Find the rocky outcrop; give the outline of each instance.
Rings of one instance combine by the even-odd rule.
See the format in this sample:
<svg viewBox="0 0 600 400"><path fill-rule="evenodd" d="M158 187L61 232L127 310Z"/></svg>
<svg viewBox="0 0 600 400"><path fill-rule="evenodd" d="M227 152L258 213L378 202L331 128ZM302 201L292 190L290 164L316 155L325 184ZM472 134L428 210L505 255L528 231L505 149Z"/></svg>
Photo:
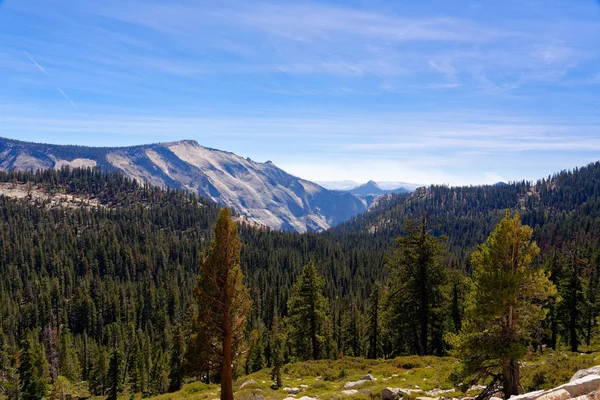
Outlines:
<svg viewBox="0 0 600 400"><path fill-rule="evenodd" d="M382 397L382 400L392 400L400 398L400 397L409 396L414 393L418 393L423 391L421 389L417 389L397 388L388 387L383 389L381 397Z"/></svg>
<svg viewBox="0 0 600 400"><path fill-rule="evenodd" d="M569 383L564 384L556 388L544 391L542 390L511 397L510 400L564 400L569 399L588 400L597 400L600 396L600 366L596 366L585 370L581 370L574 374Z"/></svg>
<svg viewBox="0 0 600 400"><path fill-rule="evenodd" d="M31 170L57 168L64 166L77 167L97 167L106 171L118 171L131 178L154 186L182 189L195 193L231 208L251 223L277 229L301 232L325 230L367 210L366 201L350 193L328 190L312 182L301 179L286 172L269 161L261 163L224 151L204 147L191 140L126 147L111 147L101 148L78 146L65 146L24 142L0 137L0 170Z"/></svg>
<svg viewBox="0 0 600 400"><path fill-rule="evenodd" d="M367 382L371 381L375 381L378 380L371 375L369 374L357 381L349 382L348 382L344 385L343 389L351 389L355 387L360 386Z"/></svg>
<svg viewBox="0 0 600 400"><path fill-rule="evenodd" d="M586 369L580 370L575 373L571 379L571 382L590 375L600 375L600 366L597 366Z"/></svg>

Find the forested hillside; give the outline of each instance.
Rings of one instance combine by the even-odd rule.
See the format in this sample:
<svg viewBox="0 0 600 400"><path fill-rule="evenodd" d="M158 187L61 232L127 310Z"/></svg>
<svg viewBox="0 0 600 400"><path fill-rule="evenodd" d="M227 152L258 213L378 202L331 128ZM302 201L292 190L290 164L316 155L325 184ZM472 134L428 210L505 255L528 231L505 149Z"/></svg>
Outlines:
<svg viewBox="0 0 600 400"><path fill-rule="evenodd" d="M548 272L559 293L543 303L548 316L532 344L574 348L594 342L599 312L600 163L547 178L534 184L523 182L500 186L454 188L435 186L407 195L388 196L367 214L328 232L303 234L273 231L240 222L241 264L252 303L244 331L244 357L236 360L236 372L251 372L291 361L313 358L335 358L345 355L384 358L405 354L445 354L453 349L447 335L459 332L463 324L472 270L468 255L489 236L508 209L521 212L522 223L530 225L541 250L533 265ZM178 389L184 379L219 380L219 372L190 340L198 330L197 278L204 253L208 251L219 207L212 202L179 190L162 190L139 184L116 173L104 173L96 169L61 169L35 173L23 172L0 173L0 182L52 193L78 194L80 205L57 206L41 200L0 198L0 392L14 399L23 391L23 375L48 383L57 383L60 377L79 385L80 394L109 395L123 392L156 394ZM427 244L427 262L419 264L412 245L418 239ZM426 284L407 272L410 265L428 277ZM317 322L311 330L304 324L314 316Z"/></svg>
<svg viewBox="0 0 600 400"><path fill-rule="evenodd" d="M123 353L121 373L133 390L157 393L167 390L174 330L177 325L190 329L195 287L201 251L206 251L218 210L218 205L182 191L164 190L143 186L117 173L105 174L96 169L62 169L38 173L18 172L0 173L0 181L16 185L26 185L35 190L81 195L85 198L98 200L102 206L91 207L84 200L79 207L50 207L46 202L0 196L0 282L1 360L0 390L14 394L18 387L16 364L17 350L25 339L44 345L45 367L53 382L60 373L75 382L85 380L92 394L106 394L109 386L107 368L115 346ZM251 325L265 335L274 315L284 315L292 283L308 260L314 258L327 278L326 293L330 299L367 296L371 282L380 279L383 249L375 250L380 256L371 257L362 249L347 251L350 246L315 234L305 235L275 232L243 224L240 229L243 242L242 263L255 305L250 317Z"/></svg>

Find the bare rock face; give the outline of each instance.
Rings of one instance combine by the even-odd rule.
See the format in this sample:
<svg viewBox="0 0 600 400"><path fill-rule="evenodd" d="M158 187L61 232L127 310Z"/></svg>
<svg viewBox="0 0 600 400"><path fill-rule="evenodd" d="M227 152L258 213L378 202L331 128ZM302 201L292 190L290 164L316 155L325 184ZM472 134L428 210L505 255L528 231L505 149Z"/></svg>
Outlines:
<svg viewBox="0 0 600 400"><path fill-rule="evenodd" d="M271 162L259 163L232 153L204 147L192 140L117 148L101 148L39 144L0 138L0 170L20 169L27 170L58 168L63 166L78 167L97 167L106 171L119 171L131 178L156 186L182 189L199 194L222 205L230 207L251 223L277 229L301 232L325 230L367 210L367 202L351 193L328 190L312 182L298 178L284 171Z"/></svg>
<svg viewBox="0 0 600 400"><path fill-rule="evenodd" d="M597 366L577 371L573 376L570 381L571 382L590 375L600 375L600 366Z"/></svg>
<svg viewBox="0 0 600 400"><path fill-rule="evenodd" d="M511 397L510 400L564 400L568 399L589 400L597 400L600 396L600 366L596 366L588 369L578 371L571 379L571 381L556 388L545 391L542 390Z"/></svg>

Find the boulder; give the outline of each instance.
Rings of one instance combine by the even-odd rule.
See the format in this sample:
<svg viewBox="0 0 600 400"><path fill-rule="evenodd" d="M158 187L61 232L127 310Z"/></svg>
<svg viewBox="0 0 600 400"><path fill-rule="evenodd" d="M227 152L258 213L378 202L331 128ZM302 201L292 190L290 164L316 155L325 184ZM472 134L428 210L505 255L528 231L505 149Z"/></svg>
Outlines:
<svg viewBox="0 0 600 400"><path fill-rule="evenodd" d="M588 394L597 391L600 387L600 375L588 375L560 386L555 390L565 389L564 390L569 393L570 397L575 397Z"/></svg>
<svg viewBox="0 0 600 400"><path fill-rule="evenodd" d="M445 390L437 388L424 392L428 395L426 396L435 397L440 397L440 395L448 393L451 393L457 391L454 389L449 389ZM499 400L503 400L501 399L496 399ZM489 399L492 400L494 399Z"/></svg>
<svg viewBox="0 0 600 400"><path fill-rule="evenodd" d="M416 397L415 400L437 400L439 399L438 397L432 398L434 397Z"/></svg>
<svg viewBox="0 0 600 400"><path fill-rule="evenodd" d="M399 397L400 396L399 389L397 388L388 388L390 387L383 389L381 396L381 400L393 400Z"/></svg>
<svg viewBox="0 0 600 400"><path fill-rule="evenodd" d="M493 396L488 399L490 400L502 400L504 399L497 397Z"/></svg>
<svg viewBox="0 0 600 400"><path fill-rule="evenodd" d="M305 384L302 384L298 386L299 388L304 389L308 388L309 386Z"/></svg>
<svg viewBox="0 0 600 400"><path fill-rule="evenodd" d="M571 397L568 391L567 391L563 389L556 389L548 392L542 395L535 400L565 400L570 398Z"/></svg>
<svg viewBox="0 0 600 400"><path fill-rule="evenodd" d="M573 400L598 400L600 397L600 391L597 391L595 392L573 398Z"/></svg>
<svg viewBox="0 0 600 400"><path fill-rule="evenodd" d="M296 400L317 400L317 398L306 396L304 396L302 397Z"/></svg>
<svg viewBox="0 0 600 400"><path fill-rule="evenodd" d="M359 381L354 381L346 382L344 386L343 385L343 389L351 389L358 386L362 385L368 381L364 380L357 380Z"/></svg>
<svg viewBox="0 0 600 400"><path fill-rule="evenodd" d="M408 396L412 393L421 392L423 391L419 389L414 389L396 388L388 387L382 390L382 400L391 400L404 396Z"/></svg>
<svg viewBox="0 0 600 400"><path fill-rule="evenodd" d="M257 383L256 382L254 379L252 379L245 381L240 387L240 389L242 389L247 386L253 384Z"/></svg>
<svg viewBox="0 0 600 400"><path fill-rule="evenodd" d="M376 381L377 379L370 374L368 374L364 377L360 379L363 381Z"/></svg>
<svg viewBox="0 0 600 400"><path fill-rule="evenodd" d="M523 394L511 396L509 400L533 400L545 393L545 391L543 390L539 390L537 391L531 392Z"/></svg>
<svg viewBox="0 0 600 400"><path fill-rule="evenodd" d="M358 393L358 390L352 389L348 389L350 390L342 390L341 393L346 396L352 396Z"/></svg>
<svg viewBox="0 0 600 400"><path fill-rule="evenodd" d="M288 393L294 395L299 393L300 392L299 388L291 388L287 387L282 390Z"/></svg>
<svg viewBox="0 0 600 400"><path fill-rule="evenodd" d="M595 366L587 369L583 369L576 372L572 377L570 381L571 382L572 382L579 379L589 375L600 375L600 364L599 366Z"/></svg>
<svg viewBox="0 0 600 400"><path fill-rule="evenodd" d="M261 394L257 393L253 393L253 394L243 397L246 398L250 400L265 400L265 397Z"/></svg>

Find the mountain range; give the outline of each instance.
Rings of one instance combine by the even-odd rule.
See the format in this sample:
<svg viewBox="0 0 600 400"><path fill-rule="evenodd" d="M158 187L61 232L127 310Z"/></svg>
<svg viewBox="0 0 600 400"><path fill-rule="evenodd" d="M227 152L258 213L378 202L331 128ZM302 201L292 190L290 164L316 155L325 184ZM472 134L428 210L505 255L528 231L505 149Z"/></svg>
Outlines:
<svg viewBox="0 0 600 400"><path fill-rule="evenodd" d="M366 211L373 195L385 192L370 183L365 187L356 188L354 192L330 190L312 182L291 175L269 161L262 163L232 153L205 147L192 140L124 147L93 147L32 143L9 139L0 138L0 169L5 170L15 169L28 170L59 168L63 166L78 167L97 167L106 171L119 171L132 178L160 187L182 188L232 208L243 217L253 223L277 229L301 232L325 230Z"/></svg>
<svg viewBox="0 0 600 400"><path fill-rule="evenodd" d="M395 181L377 181L379 182L371 181L367 182L366 184L351 180L345 180L341 181L316 181L316 183L330 190L351 191L361 186L374 183L381 189L385 191L396 192L402 192L403 190L411 192L425 185L421 184Z"/></svg>

